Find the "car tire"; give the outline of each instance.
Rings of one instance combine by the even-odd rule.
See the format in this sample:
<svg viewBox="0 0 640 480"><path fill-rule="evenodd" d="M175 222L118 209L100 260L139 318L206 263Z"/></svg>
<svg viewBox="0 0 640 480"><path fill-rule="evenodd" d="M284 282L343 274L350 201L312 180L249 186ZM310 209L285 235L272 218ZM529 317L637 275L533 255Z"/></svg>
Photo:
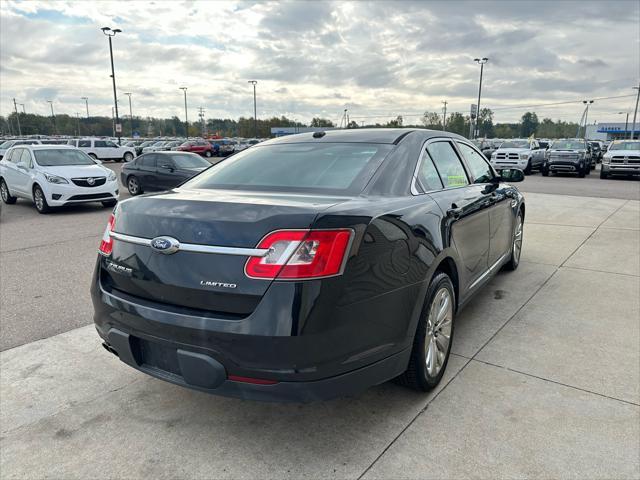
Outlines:
<svg viewBox="0 0 640 480"><path fill-rule="evenodd" d="M98 160L98 159L97 155L93 153L90 153L88 154L92 159L97 160Z"/></svg>
<svg viewBox="0 0 640 480"><path fill-rule="evenodd" d="M126 185L129 192L131 196L136 196L144 192L141 185L139 179L133 175L130 175L127 179L127 183Z"/></svg>
<svg viewBox="0 0 640 480"><path fill-rule="evenodd" d="M46 201L46 197L40 186L35 185L33 192L33 200L37 211L41 214L45 214L50 212L51 208Z"/></svg>
<svg viewBox="0 0 640 480"><path fill-rule="evenodd" d="M588 167L583 167L580 171L579 169L578 176L579 178L583 178L585 177L585 173Z"/></svg>
<svg viewBox="0 0 640 480"><path fill-rule="evenodd" d="M517 269L519 264L521 254L523 238L523 224L524 226L522 210L519 210L516 216L512 237L512 246L510 259L504 266L505 270L513 271Z"/></svg>
<svg viewBox="0 0 640 480"><path fill-rule="evenodd" d="M12 196L4 179L0 179L0 195L4 204L15 204L17 200L17 197Z"/></svg>
<svg viewBox="0 0 640 480"><path fill-rule="evenodd" d="M123 157L124 162L128 162L132 161L134 157L132 153L130 152L126 152Z"/></svg>
<svg viewBox="0 0 640 480"><path fill-rule="evenodd" d="M586 175L590 175L591 171L591 167L586 165L585 166L585 170L584 168L585 174Z"/></svg>
<svg viewBox="0 0 640 480"><path fill-rule="evenodd" d="M212 155L211 151L208 150L204 152L204 156L208 158L210 158Z"/></svg>
<svg viewBox="0 0 640 480"><path fill-rule="evenodd" d="M607 179L608 177L608 173L606 172L601 168L600 173L600 178L603 179Z"/></svg>
<svg viewBox="0 0 640 480"><path fill-rule="evenodd" d="M117 204L117 200L113 199L115 200L110 200L102 201L101 204L106 208L112 208Z"/></svg>
<svg viewBox="0 0 640 480"><path fill-rule="evenodd" d="M530 158L529 160L526 167L523 172L526 175L530 175L532 171L532 166Z"/></svg>
<svg viewBox="0 0 640 480"><path fill-rule="evenodd" d="M545 167L543 167L541 171L542 176L548 177L549 175L549 169Z"/></svg>
<svg viewBox="0 0 640 480"><path fill-rule="evenodd" d="M450 277L442 272L437 272L432 279L426 294L426 299L414 338L412 350L407 370L395 379L396 383L416 390L425 392L431 390L437 386L445 372L450 353L454 330L455 302L455 291Z"/></svg>

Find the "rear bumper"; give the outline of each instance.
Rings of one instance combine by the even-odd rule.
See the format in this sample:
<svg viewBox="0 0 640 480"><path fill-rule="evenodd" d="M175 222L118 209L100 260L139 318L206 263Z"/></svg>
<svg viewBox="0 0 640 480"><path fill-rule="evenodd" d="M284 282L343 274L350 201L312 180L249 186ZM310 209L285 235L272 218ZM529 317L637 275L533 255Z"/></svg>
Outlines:
<svg viewBox="0 0 640 480"><path fill-rule="evenodd" d="M209 355L183 349L174 344L165 344L160 350L164 356L175 356L174 362L176 367L173 372L145 363L137 347L139 339L126 332L116 329L110 329L105 338L109 350L130 366L156 378L185 387L217 395L253 400L284 402L311 402L360 393L373 385L381 383L402 373L406 367L410 353L410 349L401 352L356 370L339 375L314 381L288 381L263 384L256 384L229 378L224 365ZM150 340L145 339L146 343L160 345L159 339Z"/></svg>
<svg viewBox="0 0 640 480"><path fill-rule="evenodd" d="M322 302L317 299L318 286L308 282L304 285L291 282L274 283L251 314L245 318L238 319L213 316L145 301L102 286L96 273L91 289L95 325L99 335L123 362L145 373L172 383L214 394L257 400L306 402L359 393L369 387L390 380L403 372L408 364L415 327L409 320L413 308L409 307L410 299L420 294L410 287L350 306L327 311L322 316L304 317L302 311L310 304ZM273 384L258 384L229 380L230 377L244 377L267 381ZM376 320L373 312L395 321L390 323Z"/></svg>

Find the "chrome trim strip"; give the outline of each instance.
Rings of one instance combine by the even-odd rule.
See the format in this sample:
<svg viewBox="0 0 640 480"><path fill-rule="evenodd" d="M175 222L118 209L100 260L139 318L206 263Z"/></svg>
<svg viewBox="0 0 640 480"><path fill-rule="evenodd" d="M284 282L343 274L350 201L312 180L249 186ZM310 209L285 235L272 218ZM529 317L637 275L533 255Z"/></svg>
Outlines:
<svg viewBox="0 0 640 480"><path fill-rule="evenodd" d="M504 259L507 255L508 254L503 254L496 262L471 284L468 288L470 290L472 289L478 284L498 266Z"/></svg>
<svg viewBox="0 0 640 480"><path fill-rule="evenodd" d="M178 251L194 252L199 253L231 255L244 256L263 257L270 251L267 249L232 247L204 245L183 243L179 243ZM129 243L150 247L152 239L137 237L115 232L110 232L110 236L117 240Z"/></svg>

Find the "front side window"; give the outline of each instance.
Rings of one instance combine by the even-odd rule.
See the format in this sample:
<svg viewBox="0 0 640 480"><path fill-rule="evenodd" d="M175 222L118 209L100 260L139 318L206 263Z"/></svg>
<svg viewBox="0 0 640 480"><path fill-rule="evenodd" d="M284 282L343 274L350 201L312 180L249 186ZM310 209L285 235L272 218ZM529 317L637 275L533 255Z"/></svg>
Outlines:
<svg viewBox="0 0 640 480"><path fill-rule="evenodd" d="M485 183L489 182L494 178L490 167L483 155L464 143L458 143L458 146L468 166L475 183Z"/></svg>
<svg viewBox="0 0 640 480"><path fill-rule="evenodd" d="M185 184L184 188L225 189L233 189L253 191L308 192L347 194L355 194L361 192L391 149L391 145L356 143L299 143L297 144L278 144L258 147L246 150L214 166Z"/></svg>
<svg viewBox="0 0 640 480"><path fill-rule="evenodd" d="M96 140L94 143L94 147L97 148L104 148L107 146L107 142L105 141L100 140Z"/></svg>
<svg viewBox="0 0 640 480"><path fill-rule="evenodd" d="M80 150L66 149L56 149L38 150L34 152L36 163L41 166L58 166L81 165L95 165L95 162L88 155L81 151Z"/></svg>
<svg viewBox="0 0 640 480"><path fill-rule="evenodd" d="M463 186L469 183L465 172L461 162L452 145L446 140L441 142L435 142L428 145L427 149L437 169L443 184L445 188L449 188Z"/></svg>
<svg viewBox="0 0 640 480"><path fill-rule="evenodd" d="M110 141L106 141L108 142L105 142L107 147L112 148L118 148L118 145L115 143Z"/></svg>

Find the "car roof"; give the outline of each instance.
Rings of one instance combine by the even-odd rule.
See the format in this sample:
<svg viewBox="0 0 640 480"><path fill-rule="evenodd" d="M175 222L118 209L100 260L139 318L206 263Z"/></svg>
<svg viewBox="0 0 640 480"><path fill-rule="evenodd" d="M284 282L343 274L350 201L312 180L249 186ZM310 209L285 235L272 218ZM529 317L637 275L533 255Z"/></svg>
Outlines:
<svg viewBox="0 0 640 480"><path fill-rule="evenodd" d="M23 145L15 145L10 148L26 148L34 150L38 150L59 149L61 148L66 149L76 149L73 146L64 144L27 144Z"/></svg>
<svg viewBox="0 0 640 480"><path fill-rule="evenodd" d="M432 130L417 128L358 128L356 129L339 129L322 131L323 135L319 137L319 132L310 132L284 136L262 142L258 145L288 144L286 143L363 143L396 144L409 134L416 134L421 135L426 139L434 137L449 137L459 139L465 139L457 134L439 130Z"/></svg>

